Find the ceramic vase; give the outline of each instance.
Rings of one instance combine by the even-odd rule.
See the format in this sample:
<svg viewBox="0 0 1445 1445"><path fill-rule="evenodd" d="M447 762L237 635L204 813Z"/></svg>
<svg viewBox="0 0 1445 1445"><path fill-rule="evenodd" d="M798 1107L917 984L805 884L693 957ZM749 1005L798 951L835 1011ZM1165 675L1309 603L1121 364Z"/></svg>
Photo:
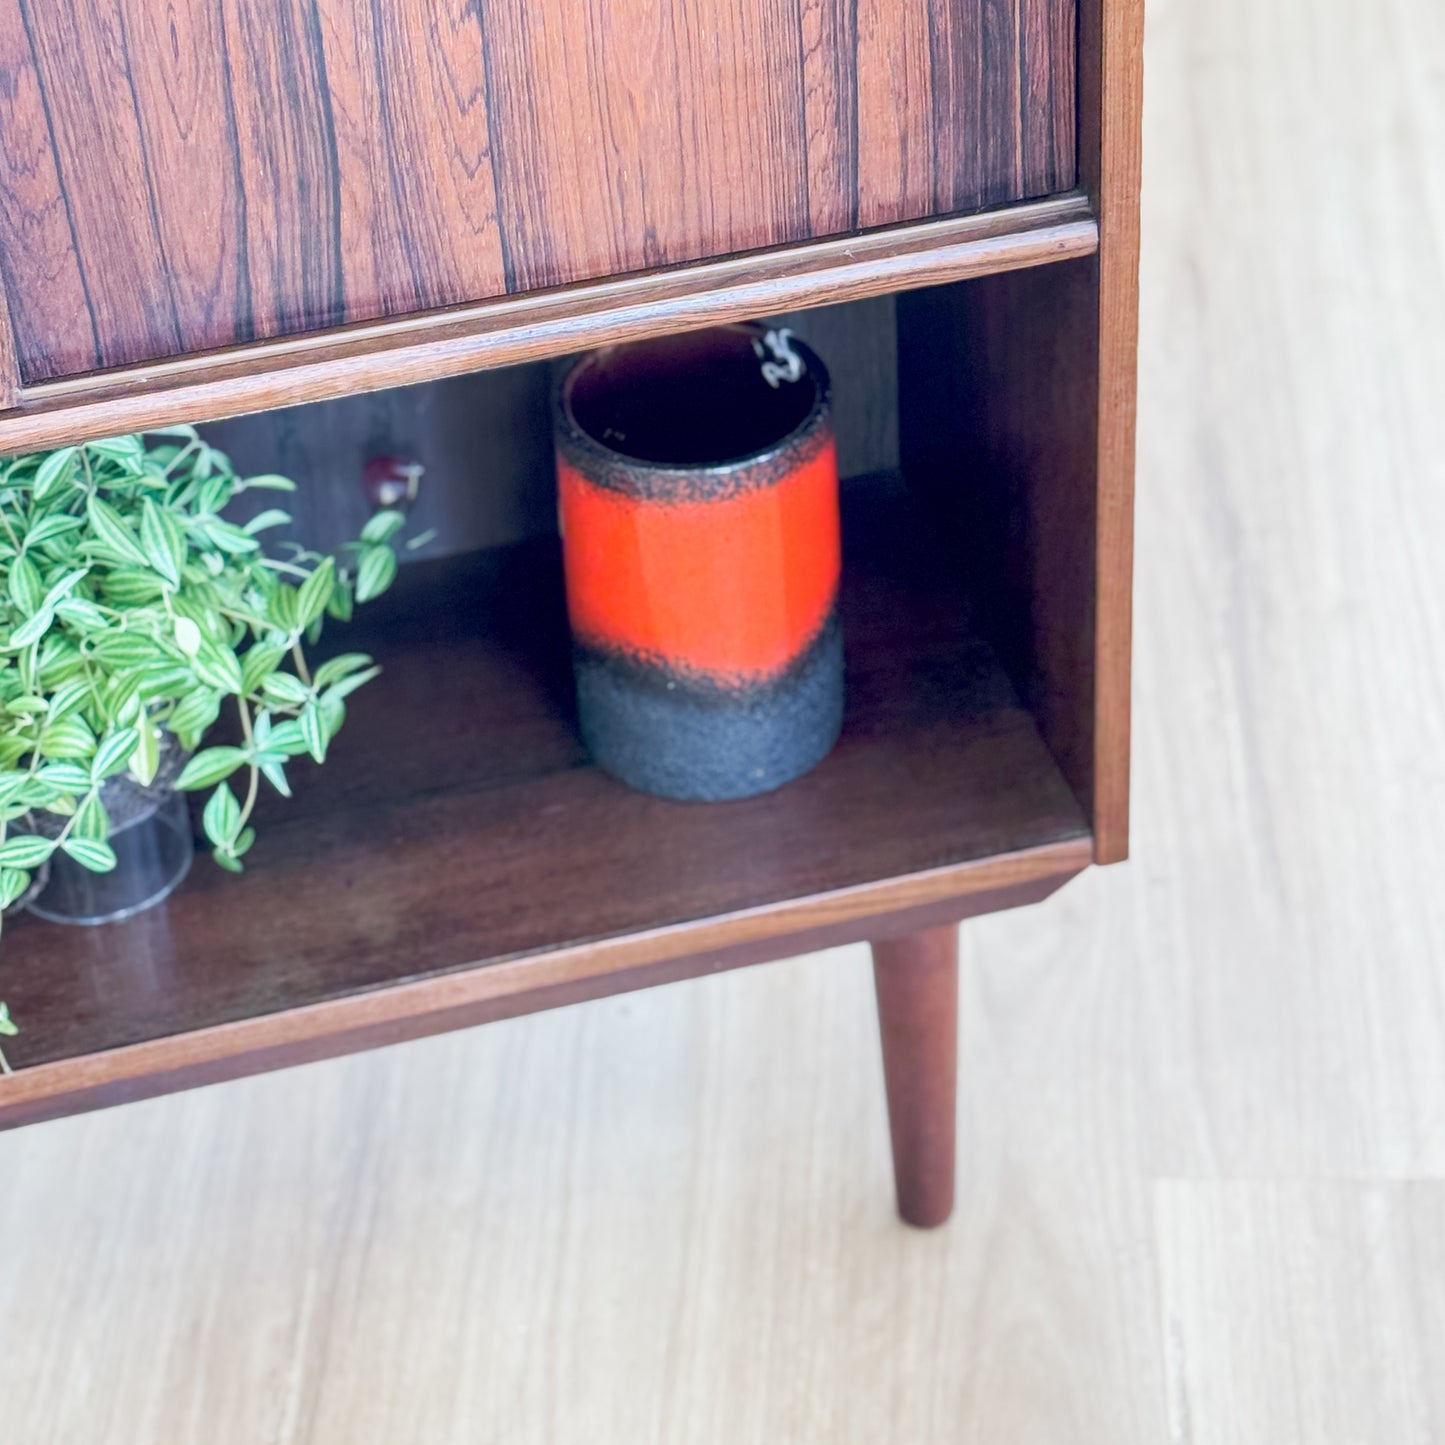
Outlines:
<svg viewBox="0 0 1445 1445"><path fill-rule="evenodd" d="M559 508L579 710L583 737L599 765L630 786L676 800L719 801L768 792L812 769L837 741L843 714L843 648L836 607L841 563L837 462L827 373L816 355L785 331L739 324L596 351L577 362L560 385L555 412Z"/></svg>

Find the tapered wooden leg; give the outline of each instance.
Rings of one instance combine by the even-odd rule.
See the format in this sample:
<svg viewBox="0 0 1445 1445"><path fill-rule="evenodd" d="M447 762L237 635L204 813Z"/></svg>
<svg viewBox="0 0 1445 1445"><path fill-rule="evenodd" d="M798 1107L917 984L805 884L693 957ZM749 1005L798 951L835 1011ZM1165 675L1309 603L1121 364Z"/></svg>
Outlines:
<svg viewBox="0 0 1445 1445"><path fill-rule="evenodd" d="M954 925L872 944L898 1208L903 1221L920 1228L934 1228L948 1219L954 1202L958 991L958 927Z"/></svg>

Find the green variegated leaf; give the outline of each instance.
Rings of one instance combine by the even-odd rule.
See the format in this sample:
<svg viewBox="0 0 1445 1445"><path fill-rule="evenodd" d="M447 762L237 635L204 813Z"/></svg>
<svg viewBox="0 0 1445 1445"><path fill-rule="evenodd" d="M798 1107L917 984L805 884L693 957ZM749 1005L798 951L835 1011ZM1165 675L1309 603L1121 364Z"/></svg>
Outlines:
<svg viewBox="0 0 1445 1445"><path fill-rule="evenodd" d="M308 751L307 741L299 722L294 719L287 719L273 726L269 733L266 744L268 751L277 751L288 757L300 756Z"/></svg>
<svg viewBox="0 0 1445 1445"><path fill-rule="evenodd" d="M93 494L87 501L87 513L94 538L108 552L122 561L146 566L148 559L132 531L110 505Z"/></svg>
<svg viewBox="0 0 1445 1445"><path fill-rule="evenodd" d="M90 771L74 762L56 762L47 764L37 770L37 778L54 788L67 793L78 794L86 792L91 787L92 777Z"/></svg>
<svg viewBox="0 0 1445 1445"><path fill-rule="evenodd" d="M159 765L159 729L143 718L137 729L137 741L128 763L130 775L144 787L148 787L154 779Z"/></svg>
<svg viewBox="0 0 1445 1445"><path fill-rule="evenodd" d="M127 435L87 443L85 449L93 456L127 465L138 465L144 456L144 444L139 436Z"/></svg>
<svg viewBox="0 0 1445 1445"><path fill-rule="evenodd" d="M168 726L187 748L195 748L202 733L214 723L219 713L222 695L205 688L200 688L185 696L172 711L167 721Z"/></svg>
<svg viewBox="0 0 1445 1445"><path fill-rule="evenodd" d="M31 775L28 770L0 771L0 807L5 807L12 803L31 782Z"/></svg>
<svg viewBox="0 0 1445 1445"><path fill-rule="evenodd" d="M257 551L260 545L257 540L238 527L214 517L207 517L196 525L196 529L206 542L226 553L236 555Z"/></svg>
<svg viewBox="0 0 1445 1445"><path fill-rule="evenodd" d="M207 838L218 848L227 849L240 826L240 806L227 783L222 783L211 796L203 811L203 825Z"/></svg>
<svg viewBox="0 0 1445 1445"><path fill-rule="evenodd" d="M318 566L300 587L297 603L297 626L304 629L322 617L334 585L335 567L333 560L328 557Z"/></svg>
<svg viewBox="0 0 1445 1445"><path fill-rule="evenodd" d="M116 867L116 856L109 844L103 841L72 834L59 845L67 855L90 871L98 873L108 873Z"/></svg>
<svg viewBox="0 0 1445 1445"><path fill-rule="evenodd" d="M104 696L105 710L111 722L122 727L128 727L138 721L141 710L139 673L126 672L111 679Z"/></svg>
<svg viewBox="0 0 1445 1445"><path fill-rule="evenodd" d="M243 529L248 534L253 536L264 530L275 527L290 525L293 519L290 514L280 509L271 508L263 511L245 523Z"/></svg>
<svg viewBox="0 0 1445 1445"><path fill-rule="evenodd" d="M157 506L149 497L142 502L141 523L141 542L144 553L152 568L175 588L179 586L187 548L183 529L172 513Z"/></svg>
<svg viewBox="0 0 1445 1445"><path fill-rule="evenodd" d="M364 603L386 591L395 577L397 569L397 560L390 548L383 546L366 546L361 552L358 563L355 596L357 602Z"/></svg>
<svg viewBox="0 0 1445 1445"><path fill-rule="evenodd" d="M165 655L154 637L136 631L114 630L90 638L91 652L113 668L139 668L154 662L165 660Z"/></svg>
<svg viewBox="0 0 1445 1445"><path fill-rule="evenodd" d="M297 615L297 589L285 583L277 586L274 592L267 598L267 617L277 627L288 635L298 630Z"/></svg>
<svg viewBox="0 0 1445 1445"><path fill-rule="evenodd" d="M58 513L42 519L31 527L25 539L26 549L41 547L51 543L59 538L84 527L85 523L82 518L65 513Z"/></svg>
<svg viewBox="0 0 1445 1445"><path fill-rule="evenodd" d="M7 586L10 597L23 616L29 617L38 611L42 605L45 591L39 569L30 558L22 554L11 563Z"/></svg>
<svg viewBox="0 0 1445 1445"><path fill-rule="evenodd" d="M264 474L248 478L241 485L246 489L265 489L286 492L294 492L297 484L292 480L283 476L274 474Z"/></svg>
<svg viewBox="0 0 1445 1445"><path fill-rule="evenodd" d="M324 763L329 739L329 733L317 703L310 703L303 710L298 719L299 724L307 749L316 762Z"/></svg>
<svg viewBox="0 0 1445 1445"><path fill-rule="evenodd" d="M54 621L54 615L52 609L42 608L25 622L22 626L11 633L8 646L11 651L27 648L44 636Z"/></svg>
<svg viewBox="0 0 1445 1445"><path fill-rule="evenodd" d="M208 640L203 640L194 660L194 669L198 677L204 682L227 693L238 694L244 690L241 666L233 652Z"/></svg>
<svg viewBox="0 0 1445 1445"><path fill-rule="evenodd" d="M194 688L197 680L193 670L177 662L152 663L140 669L135 676L139 696L146 699L179 697Z"/></svg>
<svg viewBox="0 0 1445 1445"><path fill-rule="evenodd" d="M346 715L345 703L339 698L329 694L320 698L318 705L329 738L334 738L344 723Z"/></svg>
<svg viewBox="0 0 1445 1445"><path fill-rule="evenodd" d="M72 480L77 447L70 446L51 453L42 461L35 476L33 495L36 502L43 500L58 488Z"/></svg>
<svg viewBox="0 0 1445 1445"><path fill-rule="evenodd" d="M200 650L203 638L199 626L192 618L182 615L177 615L174 620L174 635L177 645L185 656L193 659Z"/></svg>
<svg viewBox="0 0 1445 1445"><path fill-rule="evenodd" d="M39 670L39 681L44 688L57 688L66 683L84 677L87 673L87 662L74 641L66 635L52 632L44 639L41 648L42 659Z"/></svg>
<svg viewBox="0 0 1445 1445"><path fill-rule="evenodd" d="M107 616L93 603L85 599L72 597L62 600L56 605L55 613L61 620L83 633L92 633L107 627Z"/></svg>
<svg viewBox="0 0 1445 1445"><path fill-rule="evenodd" d="M54 840L34 835L14 835L0 843L0 867L19 869L33 869L49 858L55 847Z"/></svg>
<svg viewBox="0 0 1445 1445"><path fill-rule="evenodd" d="M351 620L354 610L354 597L351 579L344 575L338 575L334 589L327 605L327 614L336 620L344 622Z"/></svg>
<svg viewBox="0 0 1445 1445"><path fill-rule="evenodd" d="M76 714L61 719L49 721L42 730L39 739L40 751L48 758L66 760L89 760L95 749L96 741L92 732L83 719Z"/></svg>
<svg viewBox="0 0 1445 1445"><path fill-rule="evenodd" d="M51 720L63 718L83 705L89 697L90 689L86 679L78 678L58 686L50 698L49 716Z"/></svg>
<svg viewBox="0 0 1445 1445"><path fill-rule="evenodd" d="M265 678L262 685L262 690L268 701L284 706L303 706L311 696L310 690L294 675L284 672L275 672Z"/></svg>
<svg viewBox="0 0 1445 1445"><path fill-rule="evenodd" d="M340 654L319 666L314 675L315 686L319 689L324 689L344 677L372 666L373 660L370 655L361 653Z"/></svg>
<svg viewBox="0 0 1445 1445"><path fill-rule="evenodd" d="M176 782L176 788L185 791L198 790L209 787L229 777L247 761L248 755L245 749L232 746L222 746L205 749L189 760Z"/></svg>
<svg viewBox="0 0 1445 1445"><path fill-rule="evenodd" d="M92 780L99 781L122 769L136 748L137 734L135 727L123 727L110 733L102 740L91 763Z"/></svg>
<svg viewBox="0 0 1445 1445"><path fill-rule="evenodd" d="M281 795L290 798L292 794L285 772L283 754L269 752L258 756L257 762L263 775Z"/></svg>
<svg viewBox="0 0 1445 1445"><path fill-rule="evenodd" d="M107 811L98 794L93 792L85 800L77 810L71 828L71 836L104 843L110 835L110 820Z"/></svg>
<svg viewBox="0 0 1445 1445"><path fill-rule="evenodd" d="M164 583L156 574L148 570L142 571L125 569L111 572L101 579L101 587L107 602L119 608L141 607L159 600L164 593Z"/></svg>
<svg viewBox="0 0 1445 1445"><path fill-rule="evenodd" d="M78 582L88 575L89 567L70 570L49 587L42 604L42 608L53 608L64 598L68 597Z"/></svg>
<svg viewBox="0 0 1445 1445"><path fill-rule="evenodd" d="M26 871L9 867L0 869L0 910L7 908L25 893L31 882L31 874ZM0 1004L0 1033L11 1035L15 1032L13 1025L8 1029L4 1027L9 1018L4 1012L4 1006Z"/></svg>
<svg viewBox="0 0 1445 1445"><path fill-rule="evenodd" d="M255 693L262 683L281 663L288 650L282 643L254 643L242 659L243 692L248 696Z"/></svg>
<svg viewBox="0 0 1445 1445"><path fill-rule="evenodd" d="M380 674L381 670L380 666L374 666L363 671L344 678L336 683L327 690L322 699L323 706L341 701L352 692Z"/></svg>
<svg viewBox="0 0 1445 1445"><path fill-rule="evenodd" d="M405 524L405 514L395 509L384 509L376 512L367 522L361 531L361 541L367 544L378 545L388 543Z"/></svg>

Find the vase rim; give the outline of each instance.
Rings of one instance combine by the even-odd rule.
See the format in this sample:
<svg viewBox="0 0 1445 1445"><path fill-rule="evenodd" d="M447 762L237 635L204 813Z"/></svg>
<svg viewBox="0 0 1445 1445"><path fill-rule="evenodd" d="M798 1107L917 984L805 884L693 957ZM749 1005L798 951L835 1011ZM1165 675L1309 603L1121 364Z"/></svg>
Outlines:
<svg viewBox="0 0 1445 1445"><path fill-rule="evenodd" d="M613 343L586 353L567 369L554 392L554 412L557 446L566 458L596 480L607 484L608 474L625 473L628 481L617 490L651 493L665 489L667 480L712 478L736 481L776 460L785 458L789 469L811 456L831 437L831 384L827 368L811 347L786 329L748 320L640 341ZM805 380L812 386L812 397L800 420L770 441L716 461L666 461L641 457L607 444L579 421L572 402L578 384L597 367L618 356L677 343L680 349L730 334L746 337L753 351L770 334L786 337L786 344L802 362L802 373L790 386ZM656 477L658 485L650 488L640 482L647 477Z"/></svg>

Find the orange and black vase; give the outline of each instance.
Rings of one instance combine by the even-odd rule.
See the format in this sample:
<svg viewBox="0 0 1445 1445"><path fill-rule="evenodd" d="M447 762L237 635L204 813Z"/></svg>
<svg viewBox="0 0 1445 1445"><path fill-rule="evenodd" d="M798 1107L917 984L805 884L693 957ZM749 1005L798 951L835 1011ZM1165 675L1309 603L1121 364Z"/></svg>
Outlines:
<svg viewBox="0 0 1445 1445"><path fill-rule="evenodd" d="M827 373L816 356L788 333L738 325L591 352L574 365L559 388L556 417L560 517L579 709L584 739L600 766L633 788L684 801L719 801L765 793L805 773L824 757L838 738L843 712L843 650L836 608L841 563L837 465Z"/></svg>

